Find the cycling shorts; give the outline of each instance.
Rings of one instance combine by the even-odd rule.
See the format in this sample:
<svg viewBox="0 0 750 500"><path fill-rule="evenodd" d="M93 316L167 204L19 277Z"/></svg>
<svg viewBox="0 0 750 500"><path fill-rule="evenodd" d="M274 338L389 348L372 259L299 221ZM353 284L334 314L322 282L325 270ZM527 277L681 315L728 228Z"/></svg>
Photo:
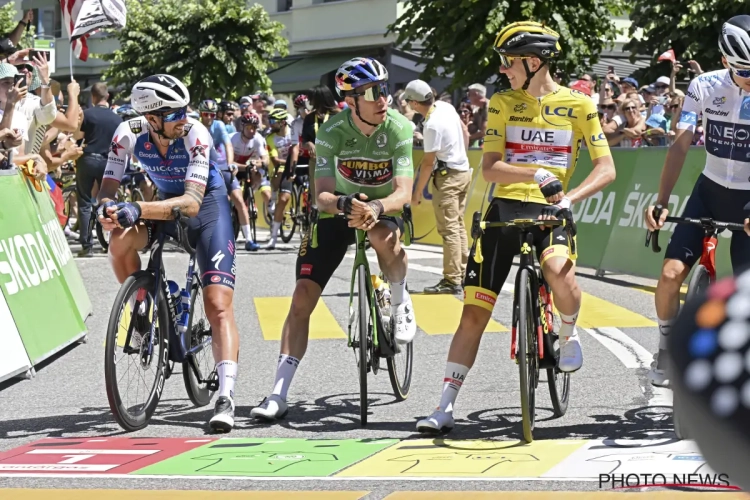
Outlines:
<svg viewBox="0 0 750 500"><path fill-rule="evenodd" d="M356 229L348 227L348 220L341 218L327 218L318 220L317 227L317 234L318 248L312 248L311 230L304 234L300 246L296 263L296 280L309 279L316 283L323 289L344 258L349 246L356 243ZM390 222L403 235L403 220L398 217L386 217L380 219Z"/></svg>
<svg viewBox="0 0 750 500"><path fill-rule="evenodd" d="M732 222L742 224L745 218L744 206L750 201L750 190L742 190L728 189L713 181L701 174L698 179L687 202L682 216L693 218L709 217L722 222ZM700 259L703 249L704 232L702 228L688 224L674 224L673 233L665 253L665 259L676 259L691 267ZM750 239L745 232L732 232L730 248L730 256L733 270L738 271L750 262Z"/></svg>
<svg viewBox="0 0 750 500"><path fill-rule="evenodd" d="M239 181L236 176L235 176L228 170L222 170L220 171L223 176L226 188L228 193L230 193L237 189L240 189L240 185Z"/></svg>
<svg viewBox="0 0 750 500"><path fill-rule="evenodd" d="M472 245L464 278L464 304L475 305L491 311L512 267L514 257L521 252L520 228L511 227L487 228L481 237L483 262L478 264L474 260L476 241ZM538 262L542 265L552 257L562 257L575 261L576 256L569 253L567 231L561 226L546 229L535 227L530 229ZM483 221L498 222L516 219L537 219L544 207L549 205L502 198L494 198L485 213Z"/></svg>
<svg viewBox="0 0 750 500"><path fill-rule="evenodd" d="M201 272L201 280L204 287L215 284L227 286L234 289L236 273L235 248L235 241L229 202L226 191L222 187L218 189L213 189L205 193L202 205L197 216L188 220L188 237L190 245L196 249L196 261ZM149 231L149 238L146 250L150 249L156 238L155 228L157 221L144 221ZM158 226L170 236L176 237L175 221L158 222ZM162 200L178 196L159 192L159 196Z"/></svg>

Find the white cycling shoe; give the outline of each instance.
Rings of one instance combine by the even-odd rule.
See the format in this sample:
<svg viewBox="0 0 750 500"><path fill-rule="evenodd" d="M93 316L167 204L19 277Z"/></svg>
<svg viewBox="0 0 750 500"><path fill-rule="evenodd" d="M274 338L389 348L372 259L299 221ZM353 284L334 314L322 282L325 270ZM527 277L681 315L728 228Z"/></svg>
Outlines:
<svg viewBox="0 0 750 500"><path fill-rule="evenodd" d="M284 418L288 412L288 404L278 395L273 394L263 400L259 406L252 409L250 413L251 417L268 421L273 421Z"/></svg>
<svg viewBox="0 0 750 500"><path fill-rule="evenodd" d="M560 355L558 365L561 372L571 373L577 371L582 367L583 359L582 350L579 337L577 331L574 330L574 333L566 339L562 338L559 339L560 347Z"/></svg>
<svg viewBox="0 0 750 500"><path fill-rule="evenodd" d="M647 377L653 386L666 388L670 387L670 382L667 370L667 352L661 348L654 356Z"/></svg>
<svg viewBox="0 0 750 500"><path fill-rule="evenodd" d="M417 422L417 431L421 433L435 434L446 433L450 432L454 426L454 420L452 412L447 412L437 408L435 412L428 417Z"/></svg>
<svg viewBox="0 0 750 500"><path fill-rule="evenodd" d="M403 303L396 305L391 305L392 316L391 316L395 331L395 339L398 344L408 344L414 339L417 329L413 308L412 300L409 296Z"/></svg>

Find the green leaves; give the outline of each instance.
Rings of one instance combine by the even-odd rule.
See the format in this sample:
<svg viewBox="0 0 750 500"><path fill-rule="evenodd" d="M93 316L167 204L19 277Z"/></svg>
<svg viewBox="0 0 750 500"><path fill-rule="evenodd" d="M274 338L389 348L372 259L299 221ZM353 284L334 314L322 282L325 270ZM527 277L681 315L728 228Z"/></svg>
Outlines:
<svg viewBox="0 0 750 500"><path fill-rule="evenodd" d="M6 37L10 35L13 30L17 27L18 22L15 18L18 11L15 2L10 2L0 7L0 37ZM19 43L19 48L28 48L32 46L30 42L31 36L34 36L35 32L35 28L32 23L28 34L25 29L24 32Z"/></svg>
<svg viewBox="0 0 750 500"><path fill-rule="evenodd" d="M560 58L552 63L554 68L561 68L570 74L584 68L584 60L594 64L603 49L614 40L617 32L609 16L621 14L621 0L565 0L561 2L542 2L526 0L512 2L503 0L411 0L400 18L388 30L398 35L397 45L421 42L424 47L422 54L427 66L421 76L424 80L439 75L438 68L442 67L446 70L440 76L454 72L452 84L454 88L499 77L498 73L499 61L492 47L497 33L503 26L513 22L531 19L546 24L560 33L563 52Z"/></svg>
<svg viewBox="0 0 750 500"><path fill-rule="evenodd" d="M633 38L624 48L634 53L652 55L652 63L656 64L658 56L673 47L677 59L682 63L683 69L678 79L686 77L687 61L691 59L696 60L705 72L721 68L721 56L717 41L723 22L736 15L747 13L748 8L746 0L663 0L658 4L654 4L654 0L634 0L630 17L633 23L629 33L632 37L638 27L644 31L640 39ZM655 66L639 71L636 76L648 82L653 81L659 76L668 76L671 69L668 63L661 63Z"/></svg>
<svg viewBox="0 0 750 500"><path fill-rule="evenodd" d="M283 24L271 21L266 11L258 3L248 7L244 0L157 0L149 1L127 0L128 17L125 29L111 33L120 43L120 47L115 53L98 56L112 63L104 74L113 85L124 84L129 91L133 84L151 74L168 73L182 80L189 88L193 102L206 98L221 97L235 99L257 89L268 89L271 83L266 73L276 65L270 59L288 54L288 41L281 36Z"/></svg>

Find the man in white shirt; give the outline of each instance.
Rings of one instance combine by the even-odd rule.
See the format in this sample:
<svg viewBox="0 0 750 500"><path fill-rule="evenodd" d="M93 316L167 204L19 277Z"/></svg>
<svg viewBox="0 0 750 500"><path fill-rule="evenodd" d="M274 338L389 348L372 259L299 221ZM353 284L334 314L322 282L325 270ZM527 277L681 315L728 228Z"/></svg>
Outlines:
<svg viewBox="0 0 750 500"><path fill-rule="evenodd" d="M424 190L432 175L434 187L432 204L435 213L437 230L443 240L443 278L436 286L424 288L424 293L447 293L458 294L462 292L462 282L468 258L468 244L466 230L464 224L464 215L472 176L466 149L469 136L453 106L443 101L436 101L428 84L421 80L414 80L408 84L402 96L413 109L425 117L423 127L424 154L415 184L415 189L412 199L413 206L419 204Z"/></svg>

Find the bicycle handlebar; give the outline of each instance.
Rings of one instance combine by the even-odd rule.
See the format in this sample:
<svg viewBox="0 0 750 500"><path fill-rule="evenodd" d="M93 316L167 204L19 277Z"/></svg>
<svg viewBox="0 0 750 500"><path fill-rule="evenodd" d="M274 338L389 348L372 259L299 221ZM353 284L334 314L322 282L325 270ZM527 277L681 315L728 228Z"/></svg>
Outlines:
<svg viewBox="0 0 750 500"><path fill-rule="evenodd" d="M404 223L404 246L410 246L412 242L413 229L413 225L411 207L409 203L403 205L401 216ZM316 205L311 208L311 223L312 239L311 248L318 248L317 231L318 220L320 213ZM347 219L347 215L341 213L333 215L333 219ZM384 214L379 217L379 221L387 217L391 217ZM357 197L359 200L359 193Z"/></svg>
<svg viewBox="0 0 750 500"><path fill-rule="evenodd" d="M481 241L481 237L485 229L505 227L518 227L524 229L541 226L546 227L554 227L561 226L565 228L569 239L571 254L575 255L576 248L574 239L572 234L575 230L575 224L569 224L567 220L563 219L544 220L540 219L515 219L503 222L491 222L483 221L481 212L478 211L474 213L472 224L472 237L476 242L474 253L474 261L477 263L482 263L483 259Z"/></svg>
<svg viewBox="0 0 750 500"><path fill-rule="evenodd" d="M664 222L671 222L679 224L690 224L702 227L705 233L720 232L726 229L733 231L744 231L744 225L739 223L723 222L707 217L698 218L682 217L667 216ZM651 246L655 253L661 253L661 248L658 243L659 229L653 231L647 230L645 245L647 247ZM659 220L661 212L664 208L662 205L656 205L652 214L655 220Z"/></svg>

